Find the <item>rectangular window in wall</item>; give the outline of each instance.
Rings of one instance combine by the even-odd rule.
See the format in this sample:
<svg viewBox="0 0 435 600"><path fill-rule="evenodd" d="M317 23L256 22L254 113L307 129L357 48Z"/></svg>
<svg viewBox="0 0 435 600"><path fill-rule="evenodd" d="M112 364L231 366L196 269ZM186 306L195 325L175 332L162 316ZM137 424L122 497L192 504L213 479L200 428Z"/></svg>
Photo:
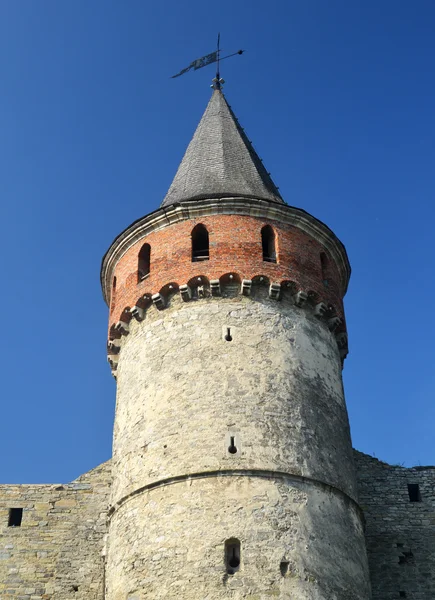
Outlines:
<svg viewBox="0 0 435 600"><path fill-rule="evenodd" d="M408 490L409 498L410 502L420 502L422 501L419 486L419 484L408 484Z"/></svg>
<svg viewBox="0 0 435 600"><path fill-rule="evenodd" d="M23 512L23 508L10 508L9 513L8 527L17 527L21 526Z"/></svg>

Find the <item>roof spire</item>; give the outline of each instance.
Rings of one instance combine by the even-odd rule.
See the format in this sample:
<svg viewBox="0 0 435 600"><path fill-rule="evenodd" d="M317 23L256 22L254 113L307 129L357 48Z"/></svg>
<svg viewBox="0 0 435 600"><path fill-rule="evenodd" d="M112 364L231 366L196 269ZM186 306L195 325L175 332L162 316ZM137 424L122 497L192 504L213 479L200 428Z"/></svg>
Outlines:
<svg viewBox="0 0 435 600"><path fill-rule="evenodd" d="M284 203L277 188L227 102L221 89L222 79L218 77L210 101L189 145L162 205L167 206L178 203L198 199L215 199L233 197L247 197Z"/></svg>
<svg viewBox="0 0 435 600"><path fill-rule="evenodd" d="M225 82L224 79L220 79L220 33L218 33L217 44L217 50L216 54L217 58L217 64L216 77L212 80L212 84L211 87L216 90L220 90Z"/></svg>

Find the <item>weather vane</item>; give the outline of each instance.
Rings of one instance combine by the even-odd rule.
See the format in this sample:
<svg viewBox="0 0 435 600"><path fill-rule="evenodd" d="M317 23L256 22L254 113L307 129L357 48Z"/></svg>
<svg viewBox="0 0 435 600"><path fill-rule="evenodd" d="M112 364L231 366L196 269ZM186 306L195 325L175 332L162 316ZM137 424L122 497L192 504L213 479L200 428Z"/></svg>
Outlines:
<svg viewBox="0 0 435 600"><path fill-rule="evenodd" d="M212 87L215 89L221 89L221 87L225 82L220 76L220 62L225 59L229 58L236 55L240 55L244 53L244 50L240 50L221 58L220 55L221 50L220 47L220 32L217 39L217 50L211 53L193 61L190 65L182 70L177 74L170 78L175 78L181 76L192 69L197 70L208 65L216 62L217 64L216 77L212 81Z"/></svg>

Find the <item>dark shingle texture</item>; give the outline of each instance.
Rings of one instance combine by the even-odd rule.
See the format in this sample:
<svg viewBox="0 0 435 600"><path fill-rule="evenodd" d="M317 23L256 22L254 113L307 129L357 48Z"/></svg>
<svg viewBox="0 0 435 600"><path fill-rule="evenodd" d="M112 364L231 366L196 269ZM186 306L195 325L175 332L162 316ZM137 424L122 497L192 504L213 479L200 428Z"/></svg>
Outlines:
<svg viewBox="0 0 435 600"><path fill-rule="evenodd" d="M172 204L194 199L235 197L233 196L251 197L283 203L279 192L245 134L221 91L215 90L180 165L167 194L161 206L164 207Z"/></svg>

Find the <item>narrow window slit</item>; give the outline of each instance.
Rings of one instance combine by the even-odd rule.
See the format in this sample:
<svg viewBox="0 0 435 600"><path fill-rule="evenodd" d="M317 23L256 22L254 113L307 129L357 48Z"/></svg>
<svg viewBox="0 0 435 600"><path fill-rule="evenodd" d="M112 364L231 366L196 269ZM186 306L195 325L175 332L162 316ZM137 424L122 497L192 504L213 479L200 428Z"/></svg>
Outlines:
<svg viewBox="0 0 435 600"><path fill-rule="evenodd" d="M20 527L22 522L23 508L11 508L9 511L9 515L8 526L11 527Z"/></svg>
<svg viewBox="0 0 435 600"><path fill-rule="evenodd" d="M228 452L232 454L236 454L237 452L237 447L235 444L235 436L230 436L230 444L228 448Z"/></svg>
<svg viewBox="0 0 435 600"><path fill-rule="evenodd" d="M229 574L233 574L239 570L240 566L240 541L233 538L225 541L225 562L228 575Z"/></svg>
<svg viewBox="0 0 435 600"><path fill-rule="evenodd" d="M284 577L287 575L289 568L289 562L284 560L280 562L280 571L282 576Z"/></svg>
<svg viewBox="0 0 435 600"><path fill-rule="evenodd" d="M232 341L231 330L230 328L227 328L227 332L225 336L225 340L228 341Z"/></svg>

